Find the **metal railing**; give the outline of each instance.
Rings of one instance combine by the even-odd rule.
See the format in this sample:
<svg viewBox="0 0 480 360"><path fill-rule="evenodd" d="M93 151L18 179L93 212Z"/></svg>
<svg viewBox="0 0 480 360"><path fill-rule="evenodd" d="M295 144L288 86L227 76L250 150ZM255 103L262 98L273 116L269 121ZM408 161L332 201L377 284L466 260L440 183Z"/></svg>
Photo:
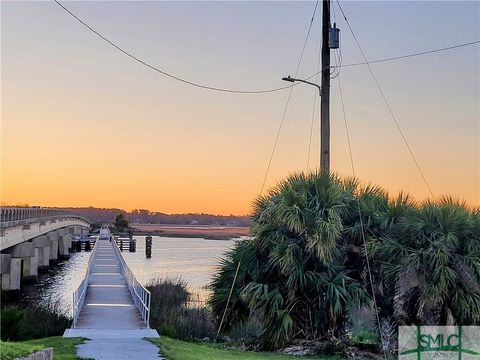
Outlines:
<svg viewBox="0 0 480 360"><path fill-rule="evenodd" d="M64 217L80 218L88 222L85 218L71 211L62 209L44 208L32 208L24 207L26 208L16 207L2 207L0 210L0 223L10 223L17 222L34 219L41 219L57 217L63 216Z"/></svg>
<svg viewBox="0 0 480 360"><path fill-rule="evenodd" d="M147 328L150 328L149 321L150 317L150 313L151 293L141 284L138 281L126 263L115 240L112 235L111 241L116 254L119 260L122 274L123 274L126 280L128 288L132 296L135 305L139 311L142 317L146 324Z"/></svg>
<svg viewBox="0 0 480 360"><path fill-rule="evenodd" d="M88 286L88 279L90 271L92 260L99 243L99 239L97 235L94 247L92 251L88 262L84 279L82 281L74 292L73 295L73 322L72 327L75 328L77 324L78 320L83 304Z"/></svg>

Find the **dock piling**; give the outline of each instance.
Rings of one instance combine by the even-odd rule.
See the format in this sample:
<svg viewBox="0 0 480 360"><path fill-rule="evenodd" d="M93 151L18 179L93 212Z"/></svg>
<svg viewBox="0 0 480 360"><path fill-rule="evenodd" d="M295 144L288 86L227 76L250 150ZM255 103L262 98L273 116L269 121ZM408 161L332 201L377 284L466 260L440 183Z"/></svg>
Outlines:
<svg viewBox="0 0 480 360"><path fill-rule="evenodd" d="M152 237L150 236L146 236L145 242L145 246L146 258L151 258L152 246Z"/></svg>

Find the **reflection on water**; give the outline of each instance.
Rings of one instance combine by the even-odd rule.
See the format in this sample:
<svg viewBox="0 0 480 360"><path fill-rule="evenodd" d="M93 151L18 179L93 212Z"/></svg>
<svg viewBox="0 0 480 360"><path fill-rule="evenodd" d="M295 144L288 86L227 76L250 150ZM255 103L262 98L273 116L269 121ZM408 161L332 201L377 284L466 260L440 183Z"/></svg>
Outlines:
<svg viewBox="0 0 480 360"><path fill-rule="evenodd" d="M198 293L203 297L207 291L202 289L210 280L220 259L233 245L236 240L207 240L199 238L174 238L153 236L152 247L152 258L146 259L145 255L145 236L135 237L137 241L136 254L124 250L123 254L127 263L139 281L143 284L156 277L181 278L186 281L193 292ZM73 292L84 277L90 253L83 252L72 254L70 259L51 269L48 273L41 275L34 285L24 287L26 302L39 302L44 305L54 302L58 303L66 312L71 313L72 299Z"/></svg>
<svg viewBox="0 0 480 360"><path fill-rule="evenodd" d="M182 277L192 288L199 288L208 283L220 259L228 249L232 247L234 241L213 240L180 238L153 237L152 246L152 257L146 260L145 253L145 237L136 237L137 243L137 253L124 252L124 256L125 260L139 281L144 284L149 280L157 276L162 277Z"/></svg>
<svg viewBox="0 0 480 360"><path fill-rule="evenodd" d="M87 252L73 253L69 260L61 262L56 266L49 268L47 272L40 275L34 284L24 286L22 283L22 302L27 303L39 303L45 306L54 304L59 306L62 311L68 314L72 312L73 293L84 277L89 257L91 253Z"/></svg>

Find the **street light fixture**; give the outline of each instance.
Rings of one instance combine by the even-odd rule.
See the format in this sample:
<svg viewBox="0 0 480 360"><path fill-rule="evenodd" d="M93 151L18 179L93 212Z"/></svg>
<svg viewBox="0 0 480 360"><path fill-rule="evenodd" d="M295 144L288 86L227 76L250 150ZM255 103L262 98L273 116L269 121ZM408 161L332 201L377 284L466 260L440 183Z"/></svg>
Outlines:
<svg viewBox="0 0 480 360"><path fill-rule="evenodd" d="M293 83L297 82L301 82L310 85L317 87L319 91L319 96L322 97L322 90L321 86L315 83L306 80L289 77L283 77L282 80L287 81ZM326 167L322 166L324 157L324 153L322 151L322 142L321 140L320 147L320 151L321 149L320 156L320 169L323 171L329 172L329 167ZM321 134L321 138L324 139L322 138L323 134L323 131ZM327 153L328 155L328 150Z"/></svg>
<svg viewBox="0 0 480 360"><path fill-rule="evenodd" d="M296 82L300 82L304 83L317 87L319 91L319 96L321 96L321 88L318 84L301 79L293 78L289 76L287 77L283 77L282 80L294 83Z"/></svg>

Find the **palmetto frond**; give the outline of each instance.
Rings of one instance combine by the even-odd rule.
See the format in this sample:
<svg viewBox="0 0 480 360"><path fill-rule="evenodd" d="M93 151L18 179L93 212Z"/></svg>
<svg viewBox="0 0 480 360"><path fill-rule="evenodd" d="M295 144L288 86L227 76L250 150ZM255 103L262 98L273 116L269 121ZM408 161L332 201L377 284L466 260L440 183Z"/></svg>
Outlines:
<svg viewBox="0 0 480 360"><path fill-rule="evenodd" d="M239 261L240 268L227 311L226 329L247 319L252 311L260 317L264 328L260 341L264 348L273 349L285 345L295 336L311 339L339 334L345 323L347 312L357 306L371 306L375 294L380 317L403 324L440 324L445 323L480 324L480 209L468 210L465 204L448 197L417 204L404 192L391 199L382 187L371 185L363 186L357 178L342 179L337 174L307 173L295 173L280 182L264 196L258 196L253 205L251 240L239 242L226 256L212 282L213 295L210 304L217 317L222 317ZM366 254L370 265L366 267Z"/></svg>
<svg viewBox="0 0 480 360"><path fill-rule="evenodd" d="M478 323L478 306L475 300L479 297L480 281L480 256L479 239L475 234L476 221L475 214L468 211L464 204L449 198L442 198L436 203L428 201L417 207L410 207L404 214L390 235L384 236L381 249L384 274L387 280L396 286L396 311L403 314L402 319L406 322L415 322L425 324L434 324L446 323L452 320L471 324Z"/></svg>

